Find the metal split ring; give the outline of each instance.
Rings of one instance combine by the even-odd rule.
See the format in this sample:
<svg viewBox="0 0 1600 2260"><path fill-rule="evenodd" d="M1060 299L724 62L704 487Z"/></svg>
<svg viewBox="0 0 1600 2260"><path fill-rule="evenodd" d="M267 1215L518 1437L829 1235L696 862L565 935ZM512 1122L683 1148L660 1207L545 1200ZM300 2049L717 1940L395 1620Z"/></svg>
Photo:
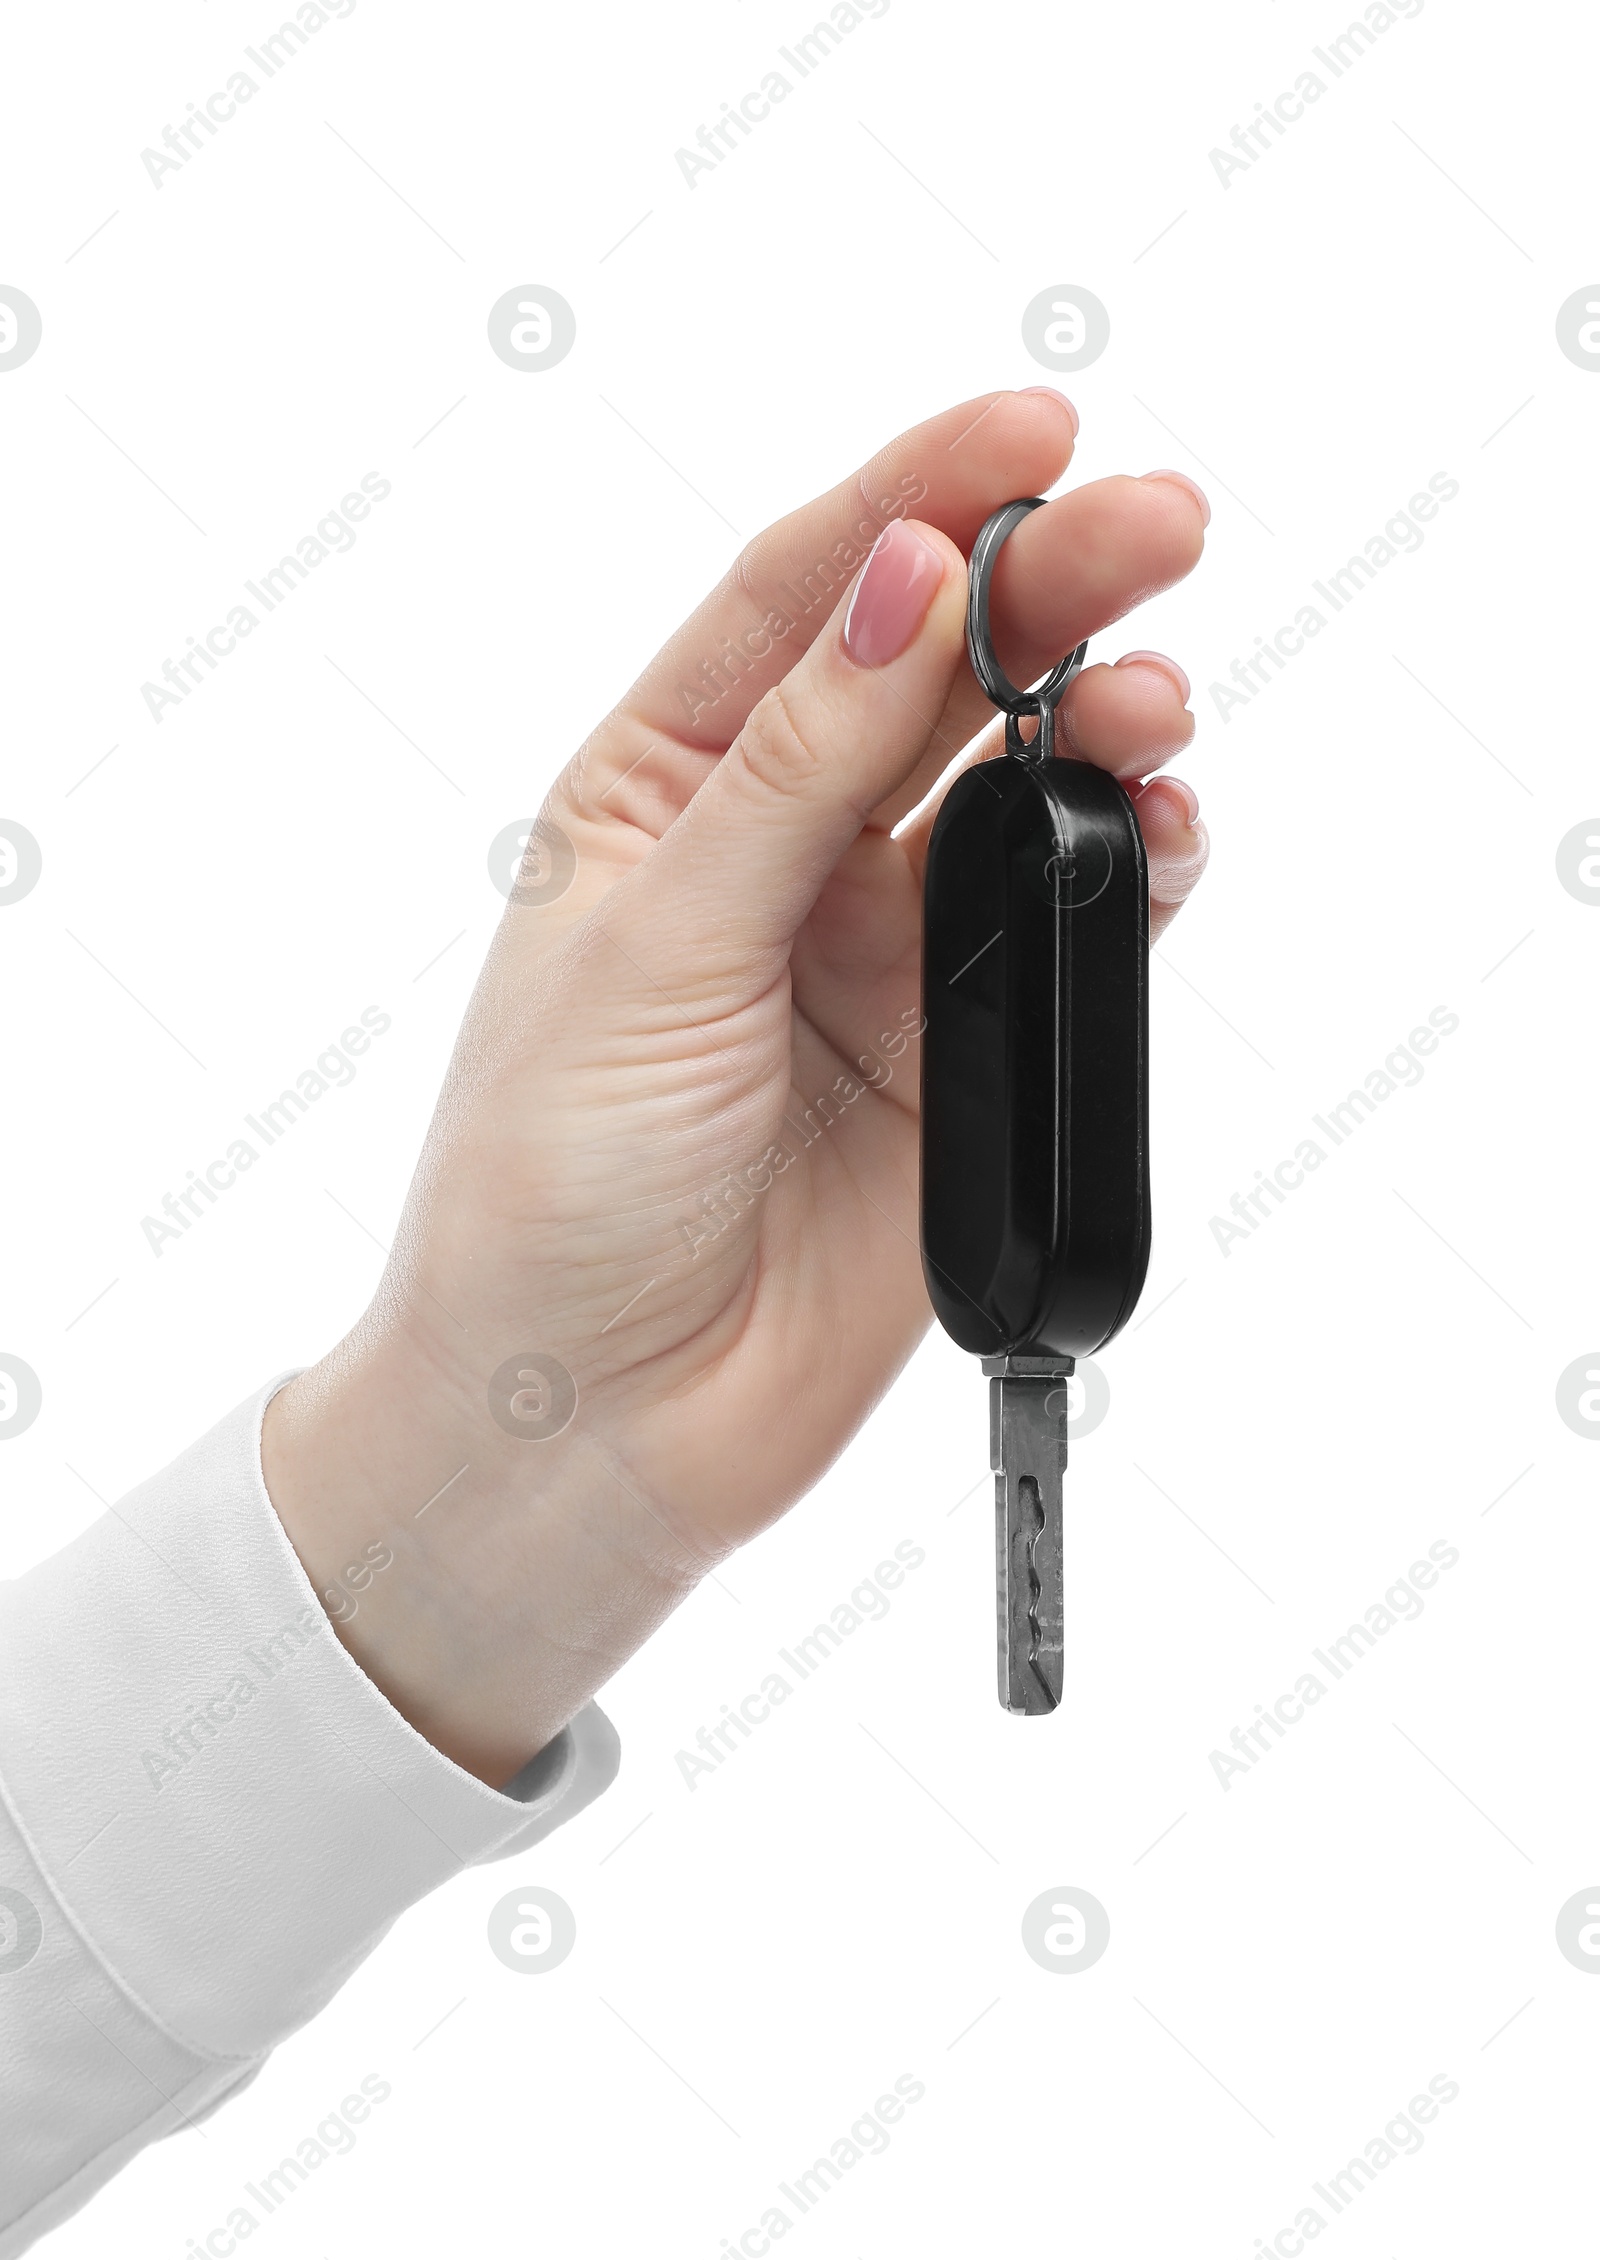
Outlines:
<svg viewBox="0 0 1600 2260"><path fill-rule="evenodd" d="M1083 664L1087 649L1087 638L1029 689L1019 690L1001 669L993 645L989 618L990 588L999 551L1008 537L1029 513L1043 506L1045 497L1015 499L992 514L981 530L971 552L966 627L967 652L975 676L988 699L1007 716L1006 738L1007 752L1034 762L1052 757L1055 708L1059 698ZM1038 731L1031 743L1022 740L1019 723L1030 714L1038 718Z"/></svg>

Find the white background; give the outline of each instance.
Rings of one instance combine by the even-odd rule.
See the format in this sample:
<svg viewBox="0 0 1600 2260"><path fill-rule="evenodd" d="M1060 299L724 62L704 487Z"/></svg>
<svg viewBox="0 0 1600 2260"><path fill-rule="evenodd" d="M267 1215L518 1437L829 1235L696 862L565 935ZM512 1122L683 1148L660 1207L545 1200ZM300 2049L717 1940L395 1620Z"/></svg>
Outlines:
<svg viewBox="0 0 1600 2260"><path fill-rule="evenodd" d="M1556 1379L1595 1344L1591 1070L1599 912L1558 885L1557 842L1594 813L1594 374L1557 350L1556 309L1596 275L1592 17L1570 7L1422 6L1226 187L1208 157L1350 20L1313 0L1095 10L892 0L692 190L673 155L816 20L797 0L709 0L689 10L355 5L157 190L139 157L281 20L241 0L14 14L6 33L1 275L42 309L41 349L0 381L7 690L0 811L41 841L42 882L0 915L9 1151L0 1343L41 1375L45 1410L4 1452L0 1570L24 1569L276 1370L321 1354L369 1294L498 900L483 858L748 535L923 415L989 387L1051 380L1021 346L1021 308L1053 284L1085 285L1110 309L1110 348L1065 384L1084 416L1072 480L1176 464L1215 506L1202 570L1097 651L1154 644L1190 670L1213 868L1153 970L1156 1253L1139 1323L1104 1356L1112 1409L1070 1472L1067 1701L1048 1723L995 1707L985 1390L974 1363L933 1339L815 1496L694 1600L604 1694L626 1752L608 1797L520 1864L469 1873L409 1916L327 2012L211 2123L146 2155L46 2248L176 2260L370 2071L394 2096L248 2246L273 2255L722 2251L903 2072L927 2094L791 2235L812 2256L1078 2250L1248 2257L1440 2072L1460 2096L1325 2232L1344 2256L1566 2249L1591 2210L1597 1984L1556 1951L1556 1910L1596 1878L1595 1445L1557 1417ZM371 1003L394 1017L360 1071L157 1260L139 1223ZM138 690L371 470L394 487L360 533L158 728ZM903 1538L927 1561L792 1701L692 1793L674 1759ZM1208 690L1439 471L1460 495L1256 701L1223 721ZM1459 1564L1252 1772L1222 1788L1209 1757L1439 1539ZM1439 1005L1460 1027L1317 1174L1225 1256L1209 1224ZM518 1881L557 1890L577 1913L577 1950L545 1977L509 1972L487 1949L487 1910ZM546 374L513 372L487 349L488 306L529 281L571 300L577 347ZM1108 1908L1110 1950L1076 1976L1026 1958L1022 1909L1068 1883Z"/></svg>

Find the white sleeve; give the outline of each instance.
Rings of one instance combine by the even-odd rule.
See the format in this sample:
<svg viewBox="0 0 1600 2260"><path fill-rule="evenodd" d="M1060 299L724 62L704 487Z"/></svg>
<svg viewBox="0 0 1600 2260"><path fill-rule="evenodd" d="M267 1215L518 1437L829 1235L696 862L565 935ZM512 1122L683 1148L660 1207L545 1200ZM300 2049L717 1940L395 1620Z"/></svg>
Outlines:
<svg viewBox="0 0 1600 2260"><path fill-rule="evenodd" d="M592 1801L614 1778L620 1752L611 1724L590 1704L502 1794L458 1769L402 1719L339 1643L271 1506L260 1474L260 1413L275 1384L257 1394L53 1558L0 1589L0 2260L9 2260L75 2210L147 2143L193 2121L252 2078L276 2043L314 2016L407 1907L462 1868L525 1849Z"/></svg>

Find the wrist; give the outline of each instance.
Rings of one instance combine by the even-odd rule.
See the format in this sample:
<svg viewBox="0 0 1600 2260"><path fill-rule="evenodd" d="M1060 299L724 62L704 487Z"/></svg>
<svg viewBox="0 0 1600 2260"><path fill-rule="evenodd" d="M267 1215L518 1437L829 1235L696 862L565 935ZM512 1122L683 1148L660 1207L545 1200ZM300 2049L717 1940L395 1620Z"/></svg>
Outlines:
<svg viewBox="0 0 1600 2260"><path fill-rule="evenodd" d="M483 1379L439 1358L423 1331L369 1316L340 1346L273 1396L263 1420L262 1465L268 1496L338 1636L359 1666L417 1731L465 1770L498 1788L540 1751L695 1585L710 1563L676 1540L596 1429L592 1415L543 1442L505 1433L490 1417Z"/></svg>

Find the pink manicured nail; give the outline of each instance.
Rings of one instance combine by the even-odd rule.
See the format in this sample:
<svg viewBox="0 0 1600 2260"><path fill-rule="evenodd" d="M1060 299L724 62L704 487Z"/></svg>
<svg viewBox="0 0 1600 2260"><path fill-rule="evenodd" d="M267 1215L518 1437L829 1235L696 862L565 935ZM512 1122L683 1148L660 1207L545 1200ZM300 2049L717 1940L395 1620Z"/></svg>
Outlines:
<svg viewBox="0 0 1600 2260"><path fill-rule="evenodd" d="M1161 780L1166 787L1181 796L1185 809L1187 826L1191 831L1195 829L1199 818L1200 806L1197 794L1182 780L1170 777Z"/></svg>
<svg viewBox="0 0 1600 2260"><path fill-rule="evenodd" d="M1179 779L1153 780L1133 796L1147 843L1151 900L1171 908L1185 900L1203 874L1209 858L1210 844L1207 828L1198 815L1198 802L1192 790ZM1174 837L1170 821L1180 813L1169 796L1175 793L1181 797L1186 831Z"/></svg>
<svg viewBox="0 0 1600 2260"><path fill-rule="evenodd" d="M1197 795L1187 783L1176 777L1165 776L1150 779L1133 793L1134 805L1142 811L1148 802L1152 818L1181 817L1185 829L1197 837L1204 835L1206 829L1199 819L1199 803ZM1151 854L1161 853L1159 844L1152 842ZM1186 860L1193 848L1186 848L1179 860ZM1174 807L1174 795L1181 806Z"/></svg>
<svg viewBox="0 0 1600 2260"><path fill-rule="evenodd" d="M943 576L943 559L904 522L896 519L881 534L860 574L850 601L843 632L845 646L857 663L878 668L897 657L908 647L922 623Z"/></svg>
<svg viewBox="0 0 1600 2260"><path fill-rule="evenodd" d="M1185 705L1191 696L1191 684L1185 672L1177 662L1166 655L1146 650L1136 650L1123 655L1114 663L1117 668L1132 665L1144 665L1158 669L1174 682Z"/></svg>
<svg viewBox="0 0 1600 2260"><path fill-rule="evenodd" d="M1056 388L1042 385L1020 388L1021 396L1045 397L1059 402L1071 416L1074 438L1080 429L1080 418L1075 406L1070 399Z"/></svg>
<svg viewBox="0 0 1600 2260"><path fill-rule="evenodd" d="M1196 482L1180 471L1162 468L1143 475L1144 481L1167 481L1183 487L1194 497L1202 513L1202 525L1208 525L1211 517L1211 508L1203 491Z"/></svg>

